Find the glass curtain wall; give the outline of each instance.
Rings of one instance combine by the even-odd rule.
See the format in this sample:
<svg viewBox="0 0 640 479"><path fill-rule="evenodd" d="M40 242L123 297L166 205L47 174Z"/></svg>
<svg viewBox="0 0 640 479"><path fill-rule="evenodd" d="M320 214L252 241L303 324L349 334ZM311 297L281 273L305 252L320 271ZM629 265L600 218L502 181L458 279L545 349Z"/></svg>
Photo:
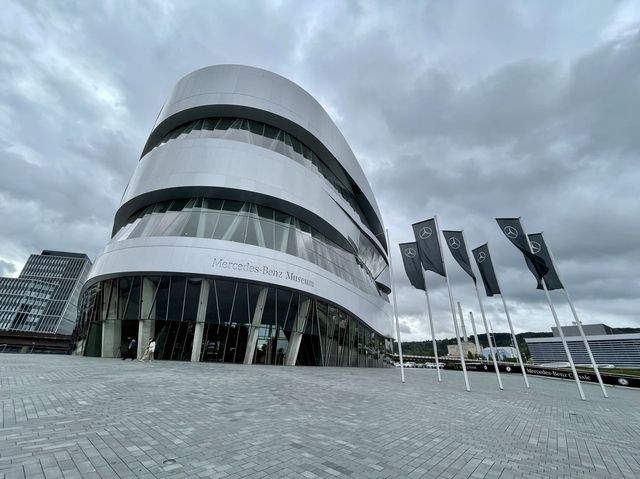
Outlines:
<svg viewBox="0 0 640 479"><path fill-rule="evenodd" d="M206 238L233 241L273 249L305 259L342 278L367 293L378 293L375 279L387 265L384 259L370 241L362 234L359 240L357 256L343 249L316 230L297 218L274 209L251 203L198 197L167 201L153 204L132 215L127 223L113 236L113 241L121 241L132 238L158 236L177 236Z"/></svg>
<svg viewBox="0 0 640 479"><path fill-rule="evenodd" d="M85 291L80 304L79 317L75 338L87 356L100 356L102 325L105 320L130 321L155 320L156 358L170 360L191 360L196 321L199 316L204 322L200 361L243 363L245 356L252 327L257 329L256 342L252 362L258 364L283 365L289 349L293 334L301 334L301 341L296 364L300 365L358 367L382 367L385 353L385 339L356 318L331 304L291 290L244 282L210 278L167 275L163 276L135 276L115 278L97 283ZM256 321L256 313L261 310L263 315Z"/></svg>

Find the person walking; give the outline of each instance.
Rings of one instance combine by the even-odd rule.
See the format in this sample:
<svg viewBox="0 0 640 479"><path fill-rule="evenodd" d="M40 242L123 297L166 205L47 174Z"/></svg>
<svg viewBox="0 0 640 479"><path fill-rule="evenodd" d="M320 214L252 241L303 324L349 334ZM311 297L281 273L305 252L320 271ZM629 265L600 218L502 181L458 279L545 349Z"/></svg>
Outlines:
<svg viewBox="0 0 640 479"><path fill-rule="evenodd" d="M122 354L122 360L125 360L127 357L133 360L136 358L137 354L136 340L134 338L130 338L131 340L129 344L128 349L125 353Z"/></svg>
<svg viewBox="0 0 640 479"><path fill-rule="evenodd" d="M155 340L152 336L149 340L149 342L142 360L148 360L153 361L154 357L156 342Z"/></svg>

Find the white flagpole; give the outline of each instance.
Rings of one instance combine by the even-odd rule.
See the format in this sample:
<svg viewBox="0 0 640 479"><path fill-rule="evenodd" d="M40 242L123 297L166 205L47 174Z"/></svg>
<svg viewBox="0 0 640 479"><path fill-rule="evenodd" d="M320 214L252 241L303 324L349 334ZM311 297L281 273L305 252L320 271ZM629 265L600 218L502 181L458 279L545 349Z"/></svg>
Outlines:
<svg viewBox="0 0 640 479"><path fill-rule="evenodd" d="M457 305L460 318L460 321L462 329L463 338L465 343L468 342L468 338L464 321L464 317L462 311L461 304L458 300Z"/></svg>
<svg viewBox="0 0 640 479"><path fill-rule="evenodd" d="M395 284L392 284L392 289L394 308L395 325L398 343L399 357L400 361L401 377L402 383L405 383L405 379L402 350L400 330L399 323L397 306L396 291ZM389 233L387 228L386 231L387 242L389 253L389 271L392 283L393 283L393 279L391 244L389 238Z"/></svg>
<svg viewBox="0 0 640 479"><path fill-rule="evenodd" d="M587 339L585 335L576 311L565 284L560 276L560 273L557 267L557 264L549 246L545 241L546 246L554 268L559 280L562 285L564 290L577 326L590 359L592 365L605 398L609 398L600 374L599 369L593 355Z"/></svg>
<svg viewBox="0 0 640 479"><path fill-rule="evenodd" d="M433 349L437 371L438 382L442 382L439 360L433 322L432 313L426 280L426 270L423 270L423 275L425 287L425 293L427 305L428 315L432 340Z"/></svg>
<svg viewBox="0 0 640 479"><path fill-rule="evenodd" d="M489 335L489 331L482 301L477 284L477 281L474 281L475 290L477 295L478 300L481 313L481 315L487 336L495 370L500 391L504 389L501 379L496 357L496 352L492 345L492 343ZM466 240L464 234L464 230L461 233L466 249ZM465 251L467 254L468 256L468 251Z"/></svg>
<svg viewBox="0 0 640 479"><path fill-rule="evenodd" d="M460 339L460 334L455 311L455 307L452 292L442 249L442 242L439 241L440 245L440 253L446 280L450 302L450 304L457 342L459 350L461 362L464 378L466 391L470 391L470 389L462 345ZM434 220L436 229L436 233L438 236L438 240L440 240L440 234L441 234L436 216L434 216Z"/></svg>
<svg viewBox="0 0 640 479"><path fill-rule="evenodd" d="M582 400L586 400L573 359L570 352L556 312L550 297L549 292L543 277L542 276L541 281L544 291L560 336L566 355L569 361L580 396ZM533 255L533 250L527 233L525 232L523 226L523 231L530 251Z"/></svg>
<svg viewBox="0 0 640 479"><path fill-rule="evenodd" d="M474 335L475 342L477 350L477 354L481 355L483 359L485 359L484 358L479 340L477 333L476 327L473 315L473 312L469 311L470 319L471 322Z"/></svg>
<svg viewBox="0 0 640 479"><path fill-rule="evenodd" d="M502 286L500 283L497 272L495 272L495 265L493 265L497 284L500 291L500 296L502 301L513 342L518 358L522 373L526 388L530 388L528 378L523 361L511 319L509 311ZM487 249L490 254L488 242L487 244Z"/></svg>

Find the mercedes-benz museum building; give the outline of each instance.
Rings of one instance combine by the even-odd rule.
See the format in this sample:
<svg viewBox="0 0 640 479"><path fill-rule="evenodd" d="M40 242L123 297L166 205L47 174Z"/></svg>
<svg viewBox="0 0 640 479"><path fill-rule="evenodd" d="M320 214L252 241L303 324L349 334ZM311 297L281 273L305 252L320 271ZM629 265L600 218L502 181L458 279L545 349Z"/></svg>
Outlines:
<svg viewBox="0 0 640 479"><path fill-rule="evenodd" d="M115 216L111 240L97 258L83 290L75 336L77 354L118 358L134 338L140 358L150 336L156 339L155 359L261 364L381 367L392 336L392 313L388 298L390 287L387 248L381 216L368 181L344 137L318 102L296 84L271 72L247 66L221 65L200 69L179 80L159 114L134 173L125 190Z"/></svg>

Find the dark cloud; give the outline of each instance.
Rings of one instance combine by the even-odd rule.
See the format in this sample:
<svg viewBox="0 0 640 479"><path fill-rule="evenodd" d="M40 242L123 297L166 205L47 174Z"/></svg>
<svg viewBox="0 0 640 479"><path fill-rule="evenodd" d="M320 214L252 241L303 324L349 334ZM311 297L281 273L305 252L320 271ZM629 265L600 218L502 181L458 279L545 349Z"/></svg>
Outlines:
<svg viewBox="0 0 640 479"><path fill-rule="evenodd" d="M94 257L107 241L116 207L154 121L172 85L183 75L202 66L220 63L243 63L270 69L300 84L319 100L335 120L364 167L376 195L394 244L411 239L410 223L438 214L442 228L464 228L470 247L488 240L518 329L547 330L552 323L549 310L521 256L499 232L494 216L522 216L528 231L543 231L559 262L559 267L584 320L609 322L614 326L640 326L637 295L640 285L633 267L640 263L637 188L639 180L640 128L640 13L631 2L556 3L546 2L270 2L77 2L8 2L0 15L0 166L0 206L4 223L0 236L0 274L14 274L30 253L46 248L84 251ZM403 333L412 339L428 337L424 294L408 285L394 246L396 289ZM438 336L454 334L449 299L442 277L428 276ZM448 261L455 298L481 322L473 285L455 263ZM500 298L486 298L484 307L495 329L506 329ZM552 292L563 322L572 320L561 292Z"/></svg>

